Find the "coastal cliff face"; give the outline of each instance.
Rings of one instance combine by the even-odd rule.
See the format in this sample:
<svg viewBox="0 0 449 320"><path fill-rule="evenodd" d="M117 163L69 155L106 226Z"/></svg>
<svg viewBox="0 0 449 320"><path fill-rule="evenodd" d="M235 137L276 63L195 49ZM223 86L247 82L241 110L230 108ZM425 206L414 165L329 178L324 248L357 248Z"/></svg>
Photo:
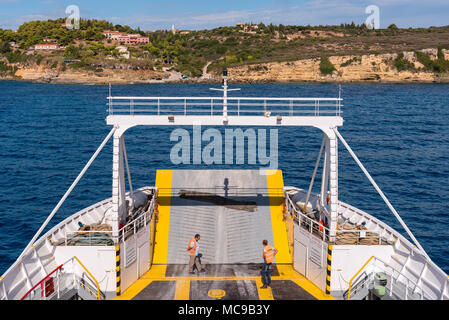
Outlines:
<svg viewBox="0 0 449 320"><path fill-rule="evenodd" d="M169 79L171 75L166 72L149 70L117 70L105 69L100 72L89 71L83 70L69 69L62 71L59 69L52 69L45 66L40 66L34 65L32 66L18 66L18 69L15 74L16 79L39 82L60 83L78 83L101 84L140 83L147 83L153 81L161 81L164 79Z"/></svg>
<svg viewBox="0 0 449 320"><path fill-rule="evenodd" d="M364 55L359 57L353 56L335 56L329 57L329 61L333 64L336 70L328 75L323 75L320 71L320 58L307 59L287 62L277 62L246 66L241 66L229 68L228 72L231 79L238 82L293 82L297 81L312 82L449 82L449 75L444 76L438 75L432 72L423 71L423 66L417 59L415 52L404 52L404 59L413 64L416 70L410 71L408 70L400 71L394 66L394 62L398 55L394 54ZM445 60L449 60L449 52L444 51ZM428 53L433 58L432 54L434 50L430 49Z"/></svg>
<svg viewBox="0 0 449 320"><path fill-rule="evenodd" d="M395 61L399 55L395 53L391 54L365 55L357 56L349 55L328 57L335 70L330 74L321 74L320 65L321 58L304 59L286 62L273 62L238 66L228 68L229 75L233 82L261 83L270 82L406 82L449 82L449 74L438 74L425 70L424 66L418 61L416 52L403 52L403 59L408 62L415 69L398 71L395 65ZM134 83L149 83L182 82L182 75L176 72L124 69L104 69L97 71L88 71L84 69L76 69L68 68L63 71L59 68L51 68L47 65L24 65L16 64L17 71L14 76L3 77L3 79L16 79L29 81L55 83L121 84ZM188 81L203 82L214 82L219 81L219 76L204 73L202 77ZM435 48L420 50L429 56L431 60L436 60L439 51ZM449 50L443 50L444 60L449 60Z"/></svg>

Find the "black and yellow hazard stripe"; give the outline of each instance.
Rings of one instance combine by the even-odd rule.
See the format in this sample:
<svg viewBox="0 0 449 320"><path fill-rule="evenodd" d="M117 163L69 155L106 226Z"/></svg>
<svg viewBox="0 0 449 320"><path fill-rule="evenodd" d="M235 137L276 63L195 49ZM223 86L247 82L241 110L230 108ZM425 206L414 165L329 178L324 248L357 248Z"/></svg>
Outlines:
<svg viewBox="0 0 449 320"><path fill-rule="evenodd" d="M331 281L331 269L332 251L332 247L334 246L329 244L328 246L327 261L327 267L326 286L326 294L330 294L331 288L330 289Z"/></svg>
<svg viewBox="0 0 449 320"><path fill-rule="evenodd" d="M120 287L121 280L120 267L120 245L116 245L115 247L116 251L116 295L119 296L120 296L121 292Z"/></svg>

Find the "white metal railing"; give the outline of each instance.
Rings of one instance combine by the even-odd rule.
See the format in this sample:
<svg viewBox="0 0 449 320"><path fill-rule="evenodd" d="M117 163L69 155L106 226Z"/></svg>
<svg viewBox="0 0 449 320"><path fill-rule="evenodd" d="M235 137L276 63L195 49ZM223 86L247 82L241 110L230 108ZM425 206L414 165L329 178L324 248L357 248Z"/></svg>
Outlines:
<svg viewBox="0 0 449 320"><path fill-rule="evenodd" d="M362 288L372 288L375 280L375 274L381 272L385 274L387 278L386 294L392 299L407 300L432 300L433 296L426 291L414 281L407 277L407 276L379 258L373 256L369 262L362 268L363 270L355 280L354 285L345 292L343 296L345 300L355 296Z"/></svg>
<svg viewBox="0 0 449 320"><path fill-rule="evenodd" d="M157 193L155 193L152 198L149 206L147 210L139 215L119 230L119 234L118 238L119 242L123 242L130 236L137 233L141 228L149 224L153 218L154 212L156 206L157 200Z"/></svg>
<svg viewBox="0 0 449 320"><path fill-rule="evenodd" d="M297 207L293 202L290 195L287 192L285 195L286 207L288 211L293 217L296 222L305 229L312 233L321 237L323 241L329 242L329 237L330 229L324 225L320 224L317 220L313 219L305 214L300 210ZM351 243L345 243L348 244L361 244L365 241L376 240L378 245L389 242L381 236L378 232L371 230L364 230L352 229L348 230L340 229L336 231L336 237L337 241L344 241L342 240L346 235L350 237ZM326 208L321 208L325 211L327 211ZM320 196L316 196L318 200ZM373 241L369 243L373 245ZM297 190L301 192L303 191Z"/></svg>
<svg viewBox="0 0 449 320"><path fill-rule="evenodd" d="M118 230L118 236L114 236L112 230L81 230L68 232L64 229L64 241L58 245L71 246L111 246L117 243L125 241L130 235L135 234L143 227L150 223L154 212L157 196L154 194L146 211L141 213L134 219Z"/></svg>
<svg viewBox="0 0 449 320"><path fill-rule="evenodd" d="M321 224L316 220L311 218L296 208L296 206L291 199L289 194L285 194L285 203L287 211L293 218L295 222L297 222L299 226L306 230L310 233L321 237L323 241L328 242L329 238L330 229L327 227Z"/></svg>
<svg viewBox="0 0 449 320"><path fill-rule="evenodd" d="M359 219L359 221L364 221L367 225L371 223L375 225L376 231L369 231L372 232L376 232L381 237L380 241L381 240L387 243L392 243L392 236L394 239L394 234L391 228L383 222L370 215L363 211L353 206L343 202L339 201L339 208L347 210L344 215L350 215L348 214L356 215ZM342 217L347 221L350 221L350 219Z"/></svg>
<svg viewBox="0 0 449 320"><path fill-rule="evenodd" d="M105 299L104 293L100 291L98 282L80 261L77 257L72 257L71 259L56 268L35 285L23 296L21 300L54 300L66 298L72 298L65 295L71 291L78 293L82 290L88 294L92 299L101 300Z"/></svg>
<svg viewBox="0 0 449 320"><path fill-rule="evenodd" d="M224 108L229 116L265 116L269 115L276 116L341 116L342 98L285 98L263 97L229 97L225 99L222 97L108 97L108 108L109 115L163 115L218 116L223 115Z"/></svg>

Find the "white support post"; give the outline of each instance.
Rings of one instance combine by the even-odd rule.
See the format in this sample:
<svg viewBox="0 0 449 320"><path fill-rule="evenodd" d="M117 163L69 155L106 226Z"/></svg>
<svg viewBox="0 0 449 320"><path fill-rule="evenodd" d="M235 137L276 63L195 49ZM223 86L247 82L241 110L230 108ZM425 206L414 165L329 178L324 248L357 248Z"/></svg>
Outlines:
<svg viewBox="0 0 449 320"><path fill-rule="evenodd" d="M125 180L125 172L124 163L123 150L120 151L119 174L119 196L120 194L119 202L120 206L119 207L119 221L124 225L125 225L125 221L124 221L127 214L126 201L126 192L125 187L126 189Z"/></svg>
<svg viewBox="0 0 449 320"><path fill-rule="evenodd" d="M328 138L329 138L329 182L330 204L330 215L331 215L329 223L330 235L329 234L331 243L335 240L337 227L338 209L338 142L337 138L335 134L331 134Z"/></svg>
<svg viewBox="0 0 449 320"><path fill-rule="evenodd" d="M340 140L344 145L350 154L362 170L374 187L379 194L392 212L398 220L404 229L420 250L426 258L430 259L427 254L423 248L414 236L405 223L391 204L388 199L381 190L355 154L338 131L336 127L333 130Z"/></svg>
<svg viewBox="0 0 449 320"><path fill-rule="evenodd" d="M119 196L119 154L120 146L119 148L120 140L119 136L114 135L113 144L113 155L112 176L112 180L113 178L112 185L112 233L114 240L118 239L118 232L119 226L118 228Z"/></svg>
<svg viewBox="0 0 449 320"><path fill-rule="evenodd" d="M118 241L119 222L123 219L125 211L126 204L125 199L124 182L123 158L121 145L122 130L117 130L114 134L113 144L113 148L112 185L112 234L115 241Z"/></svg>

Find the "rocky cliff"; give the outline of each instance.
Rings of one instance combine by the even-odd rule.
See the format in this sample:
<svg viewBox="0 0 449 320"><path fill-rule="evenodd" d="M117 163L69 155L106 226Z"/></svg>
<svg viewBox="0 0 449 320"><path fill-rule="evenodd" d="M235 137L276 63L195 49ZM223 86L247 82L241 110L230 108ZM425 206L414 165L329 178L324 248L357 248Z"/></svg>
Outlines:
<svg viewBox="0 0 449 320"><path fill-rule="evenodd" d="M394 64L398 54L388 54L353 56L335 56L329 57L329 61L333 64L336 70L327 75L322 74L320 70L320 58L308 59L286 62L277 62L246 66L233 67L228 70L230 78L238 82L353 82L449 82L449 75L437 74L424 70L424 66L418 61L415 52L404 52L404 59L408 61L414 65L415 70L410 70L398 71ZM426 49L427 53L432 59L436 59L436 49ZM449 58L449 52L445 50L444 55L447 61Z"/></svg>
<svg viewBox="0 0 449 320"><path fill-rule="evenodd" d="M268 82L410 82L449 82L449 75L427 71L417 58L416 51L403 52L403 59L409 62L413 68L409 70L398 71L395 65L398 53L354 56L350 55L328 57L335 70L330 74L323 74L320 70L320 58L315 58L284 62L273 62L258 64L244 65L228 68L229 75L233 82L263 83ZM176 72L123 69L125 70L109 69L97 70L99 72L68 68L64 72L59 68L52 69L46 65L35 65L29 66L14 65L18 68L14 77L9 76L2 79L14 79L39 82L62 83L78 83L99 84L181 82L183 76ZM218 76L205 73L202 77L189 81L204 82L215 82L220 80ZM433 60L437 59L437 48L431 48L420 50ZM444 59L449 60L449 50L443 50Z"/></svg>
<svg viewBox="0 0 449 320"><path fill-rule="evenodd" d="M161 71L145 70L118 70L104 69L99 72L89 71L82 69L72 69L68 68L64 71L57 69L52 69L45 66L40 66L34 65L32 66L18 66L18 69L15 74L16 79L29 81L55 83L74 83L101 84L140 83L147 83L173 80L177 81L177 78L171 79L173 78L170 73Z"/></svg>

